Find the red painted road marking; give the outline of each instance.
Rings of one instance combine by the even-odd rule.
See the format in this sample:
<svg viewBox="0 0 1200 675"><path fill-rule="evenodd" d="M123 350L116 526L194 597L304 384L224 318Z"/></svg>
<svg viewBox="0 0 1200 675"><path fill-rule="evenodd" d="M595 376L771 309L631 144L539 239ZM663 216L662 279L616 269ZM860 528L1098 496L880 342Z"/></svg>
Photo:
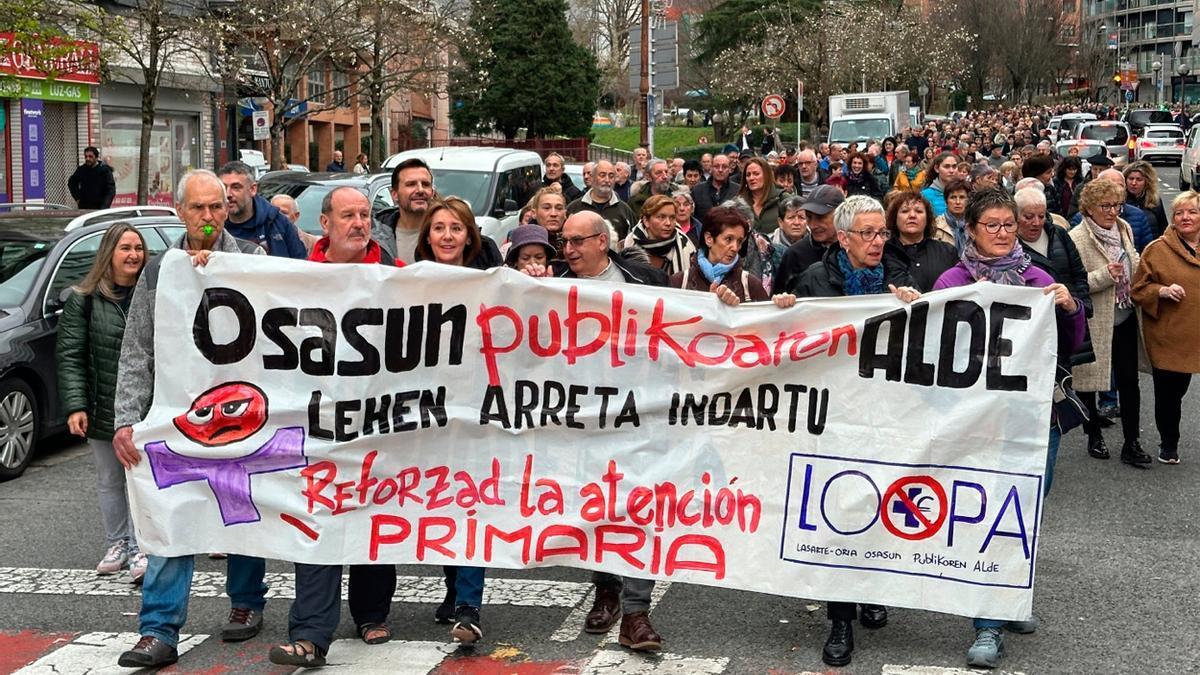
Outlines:
<svg viewBox="0 0 1200 675"><path fill-rule="evenodd" d="M11 673L31 663L57 647L68 643L80 634L75 632L69 633L53 633L27 630L16 632L0 632L0 673Z"/></svg>
<svg viewBox="0 0 1200 675"><path fill-rule="evenodd" d="M488 656L477 656L473 657L448 658L429 675L575 675L581 672L588 662L587 659L579 660L509 662L509 661Z"/></svg>

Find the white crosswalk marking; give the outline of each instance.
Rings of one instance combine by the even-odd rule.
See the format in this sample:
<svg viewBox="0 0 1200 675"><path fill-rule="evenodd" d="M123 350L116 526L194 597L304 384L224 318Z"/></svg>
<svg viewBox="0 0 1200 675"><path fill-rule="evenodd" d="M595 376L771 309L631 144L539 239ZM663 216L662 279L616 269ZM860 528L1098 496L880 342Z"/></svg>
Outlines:
<svg viewBox="0 0 1200 675"><path fill-rule="evenodd" d="M17 671L14 675L97 675L118 674L127 675L132 670L116 666L119 655L134 646L141 637L136 633L119 633L96 632L82 635L69 643L49 653L27 666ZM208 635L181 635L177 648L181 656L206 640Z"/></svg>
<svg viewBox="0 0 1200 675"><path fill-rule="evenodd" d="M350 673L357 675L426 675L440 664L446 656L456 650L456 645L441 642L393 641L378 645L368 645L357 639L343 639L332 642L327 659L327 665L319 672ZM296 673L309 672L304 669L298 669Z"/></svg>
<svg viewBox="0 0 1200 675"><path fill-rule="evenodd" d="M667 653L656 655L639 654L621 650L600 650L584 668L579 675L721 675L729 665L729 658L708 658L688 657Z"/></svg>
<svg viewBox="0 0 1200 675"><path fill-rule="evenodd" d="M887 664L882 667L881 675L978 675L982 673L988 673L992 675L1026 675L1022 672L994 671L941 667L933 666L898 665Z"/></svg>
<svg viewBox="0 0 1200 675"><path fill-rule="evenodd" d="M75 569L49 569L0 567L0 593L105 596L140 596L140 589L130 583L124 575L98 577L93 570ZM590 590L591 583L502 578L487 579L483 604L540 607L576 607ZM445 592L443 577L398 576L394 602L440 604ZM198 572L193 576L192 597L225 597L225 574L221 572ZM269 587L267 598L294 598L294 575L290 573L267 573L265 580Z"/></svg>

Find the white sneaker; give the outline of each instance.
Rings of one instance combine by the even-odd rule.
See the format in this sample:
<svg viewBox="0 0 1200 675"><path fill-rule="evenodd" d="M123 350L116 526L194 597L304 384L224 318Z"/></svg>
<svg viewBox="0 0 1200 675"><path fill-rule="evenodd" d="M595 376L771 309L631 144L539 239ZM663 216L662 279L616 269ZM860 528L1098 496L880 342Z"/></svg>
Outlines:
<svg viewBox="0 0 1200 675"><path fill-rule="evenodd" d="M106 576L116 574L127 566L129 559L128 544L124 541L120 541L112 544L96 568L96 573L101 576Z"/></svg>
<svg viewBox="0 0 1200 675"><path fill-rule="evenodd" d="M140 586L146 573L148 565L148 560L147 555L139 551L132 558L129 565L129 571L132 578L132 583Z"/></svg>

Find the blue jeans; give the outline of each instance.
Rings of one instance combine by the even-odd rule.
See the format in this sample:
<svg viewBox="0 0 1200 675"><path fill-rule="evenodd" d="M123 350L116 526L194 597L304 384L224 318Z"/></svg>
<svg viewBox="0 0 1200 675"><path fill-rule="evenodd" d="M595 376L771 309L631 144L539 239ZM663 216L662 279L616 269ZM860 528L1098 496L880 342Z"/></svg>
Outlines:
<svg viewBox="0 0 1200 675"><path fill-rule="evenodd" d="M1049 435L1046 462L1043 496L1048 496L1053 480L1054 467L1061 439L1061 435L1058 429L1052 425L1049 431ZM1000 620L976 618L973 625L976 630L983 628L1002 628L1009 622Z"/></svg>
<svg viewBox="0 0 1200 675"><path fill-rule="evenodd" d="M141 635L155 637L172 646L177 645L179 632L186 621L189 596L194 569L194 557L190 555L170 558L150 555L142 590L142 604L139 616ZM230 554L227 560L226 591L233 608L245 608L261 612L265 606L267 586L264 581L265 559Z"/></svg>
<svg viewBox="0 0 1200 675"><path fill-rule="evenodd" d="M456 573L455 580L455 607L466 605L477 609L482 606L482 599L485 577L485 569L480 567L466 567L446 566L447 568L454 567Z"/></svg>

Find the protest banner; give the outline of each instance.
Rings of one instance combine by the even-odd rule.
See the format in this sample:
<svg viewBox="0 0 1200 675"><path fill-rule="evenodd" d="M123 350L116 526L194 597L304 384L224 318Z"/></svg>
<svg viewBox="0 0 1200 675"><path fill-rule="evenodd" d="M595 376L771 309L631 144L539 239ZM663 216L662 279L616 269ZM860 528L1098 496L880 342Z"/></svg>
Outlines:
<svg viewBox="0 0 1200 675"><path fill-rule="evenodd" d="M516 568L561 565L815 599L869 602L1004 619L1030 617L1056 343L1053 302L1039 290L983 284L931 294L908 306L889 295L807 300L784 311L767 302L728 308L710 294L562 279L531 279L506 268L485 272L426 263L398 270L377 265L331 265L215 254L206 268L195 269L182 252L170 251L163 262L157 292L153 407L134 435L146 458L130 475L130 496L142 550L161 556L220 551L312 563L426 563Z"/></svg>

